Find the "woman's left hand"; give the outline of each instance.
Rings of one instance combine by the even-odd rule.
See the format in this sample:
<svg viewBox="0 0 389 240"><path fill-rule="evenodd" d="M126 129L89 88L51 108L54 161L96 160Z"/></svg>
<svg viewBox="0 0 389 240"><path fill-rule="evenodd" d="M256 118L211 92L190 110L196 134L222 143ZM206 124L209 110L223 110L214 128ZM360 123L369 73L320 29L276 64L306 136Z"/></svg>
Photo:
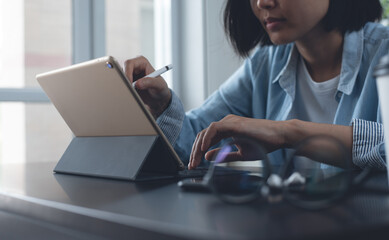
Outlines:
<svg viewBox="0 0 389 240"><path fill-rule="evenodd" d="M209 127L201 131L197 136L193 145L188 168L193 169L199 165L204 155L207 160L211 160L216 152L217 150L215 149L208 152L208 149L223 139L233 137L231 138L249 137L259 142L268 153L285 146L285 129L283 121L276 121L261 119L248 118L235 115L229 115L220 120L220 121L211 123ZM237 153L238 154L243 154L241 147Z"/></svg>

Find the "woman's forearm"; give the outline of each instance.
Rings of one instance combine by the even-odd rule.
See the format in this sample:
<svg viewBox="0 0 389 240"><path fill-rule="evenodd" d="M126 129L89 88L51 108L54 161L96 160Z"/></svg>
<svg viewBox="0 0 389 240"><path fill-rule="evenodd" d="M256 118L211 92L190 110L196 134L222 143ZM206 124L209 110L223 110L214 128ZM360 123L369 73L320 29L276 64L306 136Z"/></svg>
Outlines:
<svg viewBox="0 0 389 240"><path fill-rule="evenodd" d="M331 124L316 123L304 121L294 119L285 121L284 135L285 143L285 147L291 147L302 140L311 136L318 135L327 135L333 137L337 139L345 146L347 153L349 157L349 162L352 158L353 134L352 126L347 126ZM332 163L338 166L345 166L351 163L339 162L336 163Z"/></svg>

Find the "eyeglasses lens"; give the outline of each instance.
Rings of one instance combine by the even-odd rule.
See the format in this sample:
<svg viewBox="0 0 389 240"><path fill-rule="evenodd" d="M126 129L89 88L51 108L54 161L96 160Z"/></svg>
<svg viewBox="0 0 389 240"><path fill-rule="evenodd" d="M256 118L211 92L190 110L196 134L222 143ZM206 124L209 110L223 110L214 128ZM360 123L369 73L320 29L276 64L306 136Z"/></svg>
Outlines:
<svg viewBox="0 0 389 240"><path fill-rule="evenodd" d="M286 164L282 176L283 188L286 198L295 203L304 207L311 208L317 208L324 207L342 196L346 192L350 185L351 181L351 166L347 165L350 161L346 160L348 156L342 144L335 139L329 137L317 136L305 140L298 146L290 159ZM333 165L339 165L340 162L344 165L341 167L336 167Z"/></svg>
<svg viewBox="0 0 389 240"><path fill-rule="evenodd" d="M246 139L242 139L223 145L214 159L214 172L211 184L214 192L223 200L232 203L240 203L254 200L257 196L269 173L267 168L267 164L263 164L262 161L266 156L261 146L253 141Z"/></svg>

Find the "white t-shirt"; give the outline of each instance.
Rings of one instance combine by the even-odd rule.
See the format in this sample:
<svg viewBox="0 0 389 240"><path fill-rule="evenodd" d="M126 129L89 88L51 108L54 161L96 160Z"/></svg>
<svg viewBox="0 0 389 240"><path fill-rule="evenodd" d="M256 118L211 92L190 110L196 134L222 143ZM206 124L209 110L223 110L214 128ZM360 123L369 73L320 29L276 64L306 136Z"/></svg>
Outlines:
<svg viewBox="0 0 389 240"><path fill-rule="evenodd" d="M295 101L289 115L288 119L296 118L301 120L319 123L333 123L334 118L338 104L336 100L337 87L338 87L340 76L334 78L320 83L313 81L307 69L304 61L301 56L298 64Z"/></svg>

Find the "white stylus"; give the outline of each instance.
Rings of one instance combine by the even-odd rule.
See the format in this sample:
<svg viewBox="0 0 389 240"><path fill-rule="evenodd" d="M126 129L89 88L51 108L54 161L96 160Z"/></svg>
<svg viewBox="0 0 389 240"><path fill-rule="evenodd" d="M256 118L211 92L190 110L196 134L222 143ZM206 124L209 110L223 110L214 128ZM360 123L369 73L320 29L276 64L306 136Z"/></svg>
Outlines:
<svg viewBox="0 0 389 240"><path fill-rule="evenodd" d="M164 67L153 72L145 76L144 78L148 77L149 78L153 78L157 77L166 72L172 69L174 65L170 64ZM133 87L135 87L135 82L132 83Z"/></svg>

